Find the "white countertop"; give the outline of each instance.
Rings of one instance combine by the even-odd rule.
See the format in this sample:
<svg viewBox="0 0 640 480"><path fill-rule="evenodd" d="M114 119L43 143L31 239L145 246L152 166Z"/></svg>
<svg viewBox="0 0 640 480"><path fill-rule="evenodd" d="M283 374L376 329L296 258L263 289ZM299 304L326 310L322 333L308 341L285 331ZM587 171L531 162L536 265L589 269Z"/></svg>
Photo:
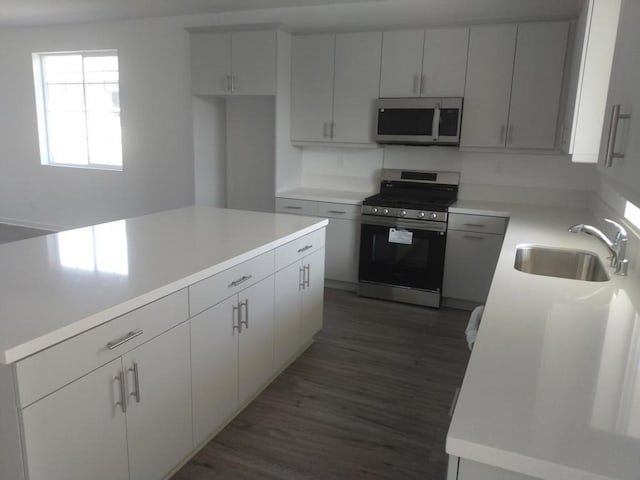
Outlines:
<svg viewBox="0 0 640 480"><path fill-rule="evenodd" d="M590 221L589 211L557 208L509 206L510 220L479 331L447 438L447 453L543 479L598 479L637 480L640 476L640 288L637 278L611 275L609 282L589 282L533 275L517 271L513 268L516 246L525 243L590 250L598 254L606 265L607 249L595 238L582 234L571 234L566 230L570 225ZM460 202L462 209L483 211L480 204ZM486 211L499 212L499 203Z"/></svg>
<svg viewBox="0 0 640 480"><path fill-rule="evenodd" d="M276 195L277 198L284 198L325 202L361 205L364 198L372 195L376 192L349 191L302 187L285 191L278 192Z"/></svg>
<svg viewBox="0 0 640 480"><path fill-rule="evenodd" d="M116 317L326 225L328 221L310 217L199 207L189 207L0 245L0 263L2 270L0 277L0 363L11 363L87 330Z"/></svg>

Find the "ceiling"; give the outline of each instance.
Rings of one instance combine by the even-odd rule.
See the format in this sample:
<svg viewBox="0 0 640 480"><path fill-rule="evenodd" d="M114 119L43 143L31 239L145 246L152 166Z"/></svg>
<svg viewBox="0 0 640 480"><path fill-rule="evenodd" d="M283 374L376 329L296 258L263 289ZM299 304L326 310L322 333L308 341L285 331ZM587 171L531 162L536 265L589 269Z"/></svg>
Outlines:
<svg viewBox="0 0 640 480"><path fill-rule="evenodd" d="M335 4L370 4L392 8L396 5L401 8L406 5L423 7L433 22L449 22L453 19L467 21L493 19L497 20L539 17L552 17L571 16L577 13L584 0L0 0L0 27L11 27L105 21L193 14L233 12L252 10L266 10L290 7L308 7Z"/></svg>

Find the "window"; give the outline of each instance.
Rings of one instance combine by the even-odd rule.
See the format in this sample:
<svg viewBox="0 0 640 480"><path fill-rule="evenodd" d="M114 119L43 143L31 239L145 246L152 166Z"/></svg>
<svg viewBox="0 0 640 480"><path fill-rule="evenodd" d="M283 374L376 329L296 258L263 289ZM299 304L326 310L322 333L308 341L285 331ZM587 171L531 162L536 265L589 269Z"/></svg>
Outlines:
<svg viewBox="0 0 640 480"><path fill-rule="evenodd" d="M118 59L116 50L67 53L38 53L33 55L34 72L41 158L41 163L47 165L122 170L122 159Z"/></svg>

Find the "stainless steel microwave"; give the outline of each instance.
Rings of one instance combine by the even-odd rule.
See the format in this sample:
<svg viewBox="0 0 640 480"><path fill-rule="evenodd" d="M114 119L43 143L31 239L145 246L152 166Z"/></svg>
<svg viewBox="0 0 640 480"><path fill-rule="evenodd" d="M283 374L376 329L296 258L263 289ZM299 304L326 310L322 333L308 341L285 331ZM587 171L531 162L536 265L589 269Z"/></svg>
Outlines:
<svg viewBox="0 0 640 480"><path fill-rule="evenodd" d="M377 100L377 115L375 139L377 143L384 144L431 145L459 145L462 114L463 97L452 97L450 98L382 98Z"/></svg>

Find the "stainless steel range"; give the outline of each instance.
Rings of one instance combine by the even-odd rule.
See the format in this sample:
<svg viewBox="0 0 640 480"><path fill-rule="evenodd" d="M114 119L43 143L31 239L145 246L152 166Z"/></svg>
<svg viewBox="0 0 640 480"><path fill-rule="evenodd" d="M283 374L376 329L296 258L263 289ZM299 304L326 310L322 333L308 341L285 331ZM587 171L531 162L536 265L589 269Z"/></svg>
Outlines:
<svg viewBox="0 0 640 480"><path fill-rule="evenodd" d="M364 199L362 208L359 271L359 295L435 307L440 306L446 242L448 207L456 201L459 184L459 173L449 172L383 169L381 179L380 193Z"/></svg>

